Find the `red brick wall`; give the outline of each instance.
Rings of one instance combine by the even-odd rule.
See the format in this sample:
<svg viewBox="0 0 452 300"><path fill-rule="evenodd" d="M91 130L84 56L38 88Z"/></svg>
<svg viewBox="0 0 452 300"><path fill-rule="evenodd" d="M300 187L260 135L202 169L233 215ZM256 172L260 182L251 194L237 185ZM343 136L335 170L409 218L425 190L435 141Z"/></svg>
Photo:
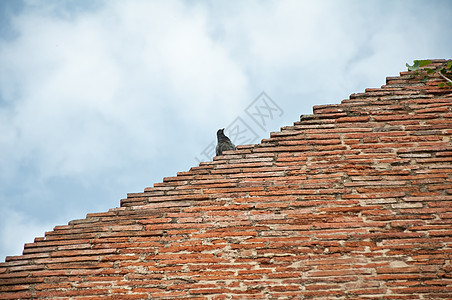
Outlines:
<svg viewBox="0 0 452 300"><path fill-rule="evenodd" d="M387 84L379 89L367 89L365 93L355 94L340 104L314 107L314 114L301 117L300 121L275 133L258 145L239 146L237 150L164 180L141 193L130 194L121 201L121 207L102 213L88 214L86 219L72 221L25 245L23 256L9 257L0 266L0 299L36 298L141 299L169 298L232 299L334 298L345 299L452 299L452 143L452 89L438 87L437 83L444 80L432 73L425 84L408 72L402 72L400 76L387 78Z"/></svg>

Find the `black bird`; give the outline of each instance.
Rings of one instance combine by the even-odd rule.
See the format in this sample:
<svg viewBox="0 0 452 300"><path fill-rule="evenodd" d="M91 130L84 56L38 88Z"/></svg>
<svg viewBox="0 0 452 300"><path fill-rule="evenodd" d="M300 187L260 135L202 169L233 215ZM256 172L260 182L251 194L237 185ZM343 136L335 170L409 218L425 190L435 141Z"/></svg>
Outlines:
<svg viewBox="0 0 452 300"><path fill-rule="evenodd" d="M223 129L219 129L217 132L217 138L216 155L222 155L223 151L232 150L236 150L236 147L231 141L224 133L224 127Z"/></svg>

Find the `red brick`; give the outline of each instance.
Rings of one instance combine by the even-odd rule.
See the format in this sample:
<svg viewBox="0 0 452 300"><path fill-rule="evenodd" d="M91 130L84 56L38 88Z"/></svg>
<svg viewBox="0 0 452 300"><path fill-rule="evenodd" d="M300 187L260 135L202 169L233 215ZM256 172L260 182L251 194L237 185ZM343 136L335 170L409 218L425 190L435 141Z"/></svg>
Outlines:
<svg viewBox="0 0 452 300"><path fill-rule="evenodd" d="M368 116L358 116L356 117L342 117L337 119L337 122L340 123L348 123L361 122L365 122L369 121L370 117Z"/></svg>
<svg viewBox="0 0 452 300"><path fill-rule="evenodd" d="M452 287L434 286L422 286L418 287L414 287L396 288L391 288L391 289L393 293L404 294L415 294L433 292L433 293L444 292L449 292L449 294L452 290Z"/></svg>
<svg viewBox="0 0 452 300"><path fill-rule="evenodd" d="M0 295L0 299L15 299L13 300L20 299L33 299L33 293L31 292L15 292L11 294L1 293Z"/></svg>
<svg viewBox="0 0 452 300"><path fill-rule="evenodd" d="M330 290L328 291L301 291L300 294L306 296L306 297L323 298L327 296L335 296L336 298L341 296L345 295L345 291L339 290Z"/></svg>
<svg viewBox="0 0 452 300"><path fill-rule="evenodd" d="M191 294L224 294L230 292L230 290L226 289L220 289L216 288L218 289L192 289L188 292Z"/></svg>
<svg viewBox="0 0 452 300"><path fill-rule="evenodd" d="M372 269L356 269L352 270L348 269L350 270L327 271L315 271L309 272L309 276L316 277L331 277L345 275L349 275L366 274L370 274L372 273Z"/></svg>

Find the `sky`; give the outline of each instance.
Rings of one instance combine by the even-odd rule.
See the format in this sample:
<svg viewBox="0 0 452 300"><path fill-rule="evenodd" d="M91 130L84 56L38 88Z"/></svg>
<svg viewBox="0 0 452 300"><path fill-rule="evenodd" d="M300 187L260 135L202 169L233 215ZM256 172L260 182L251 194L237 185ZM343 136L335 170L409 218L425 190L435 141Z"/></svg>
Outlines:
<svg viewBox="0 0 452 300"><path fill-rule="evenodd" d="M85 218L87 213L102 212L118 206L127 193L140 192L154 184L212 159L217 129L224 128L236 144L257 143L282 127L291 125L305 114L311 114L313 105L336 104L355 93L384 85L386 76L397 76L413 59L451 58L452 42L447 33L452 27L452 0L416 1L387 0L277 1L192 1L0 0L0 260L22 253L25 244L72 220Z"/></svg>

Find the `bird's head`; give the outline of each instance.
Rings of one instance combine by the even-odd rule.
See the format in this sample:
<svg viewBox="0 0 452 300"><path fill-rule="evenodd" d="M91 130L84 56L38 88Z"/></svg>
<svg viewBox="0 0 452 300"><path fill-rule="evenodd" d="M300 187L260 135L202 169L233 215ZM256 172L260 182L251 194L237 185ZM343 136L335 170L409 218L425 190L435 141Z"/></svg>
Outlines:
<svg viewBox="0 0 452 300"><path fill-rule="evenodd" d="M229 140L229 139L224 133L225 128L221 128L223 129L219 129L217 132L217 139L218 141L222 141Z"/></svg>

